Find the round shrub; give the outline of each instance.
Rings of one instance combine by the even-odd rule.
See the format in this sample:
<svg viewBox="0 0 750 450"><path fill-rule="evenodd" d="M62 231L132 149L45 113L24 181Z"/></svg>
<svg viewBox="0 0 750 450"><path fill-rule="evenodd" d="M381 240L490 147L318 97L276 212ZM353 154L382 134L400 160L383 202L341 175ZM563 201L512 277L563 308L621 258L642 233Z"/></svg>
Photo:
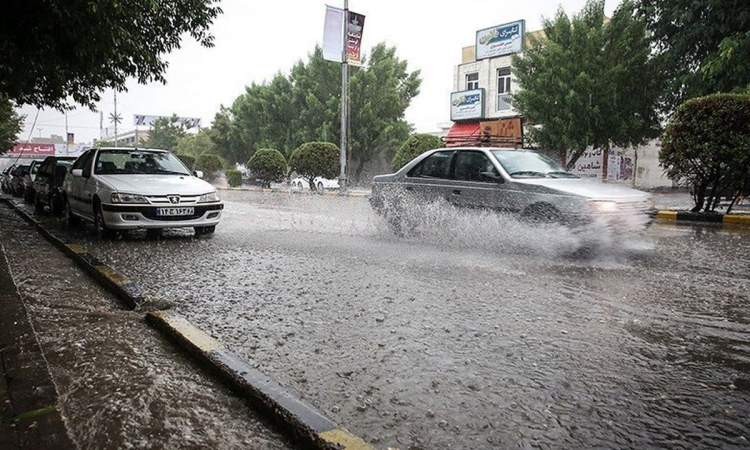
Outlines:
<svg viewBox="0 0 750 450"><path fill-rule="evenodd" d="M193 171L195 166L196 160L192 155L184 154L176 154L176 155L190 171Z"/></svg>
<svg viewBox="0 0 750 450"><path fill-rule="evenodd" d="M295 172L307 181L313 191L316 189L314 178L319 177L333 179L337 177L340 171L339 156L339 148L335 144L324 142L309 142L301 145L293 152L290 158L289 164L291 171Z"/></svg>
<svg viewBox="0 0 750 450"><path fill-rule="evenodd" d="M287 171L287 163L282 153L275 149L258 149L247 162L247 167L253 177L261 180L263 187L270 187L271 182L278 182L283 181Z"/></svg>
<svg viewBox="0 0 750 450"><path fill-rule="evenodd" d="M442 143L441 139L435 136L427 134L411 134L397 151L393 159L392 164L395 171L399 170L413 159L426 151L442 147Z"/></svg>
<svg viewBox="0 0 750 450"><path fill-rule="evenodd" d="M220 157L214 154L204 153L199 156L196 161L196 168L203 171L206 178L210 180L214 178L216 173L223 168L223 163Z"/></svg>
<svg viewBox="0 0 750 450"><path fill-rule="evenodd" d="M230 187L237 187L241 185L242 175L240 171L234 169L230 169L225 171L225 175L228 183Z"/></svg>
<svg viewBox="0 0 750 450"><path fill-rule="evenodd" d="M659 156L660 162L670 177L687 183L690 187L695 204L693 211L709 212L714 210L723 196L733 201L739 197L747 187L750 177L750 95L716 94L689 100L681 105L671 119L662 137L662 145Z"/></svg>

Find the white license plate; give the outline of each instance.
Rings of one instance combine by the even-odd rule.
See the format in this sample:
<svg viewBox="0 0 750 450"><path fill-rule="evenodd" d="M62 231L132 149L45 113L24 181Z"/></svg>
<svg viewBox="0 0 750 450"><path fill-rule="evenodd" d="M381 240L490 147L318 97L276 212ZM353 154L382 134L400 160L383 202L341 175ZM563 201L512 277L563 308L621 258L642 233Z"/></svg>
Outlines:
<svg viewBox="0 0 750 450"><path fill-rule="evenodd" d="M156 216L188 216L194 214L194 207L182 207L180 208L156 208Z"/></svg>

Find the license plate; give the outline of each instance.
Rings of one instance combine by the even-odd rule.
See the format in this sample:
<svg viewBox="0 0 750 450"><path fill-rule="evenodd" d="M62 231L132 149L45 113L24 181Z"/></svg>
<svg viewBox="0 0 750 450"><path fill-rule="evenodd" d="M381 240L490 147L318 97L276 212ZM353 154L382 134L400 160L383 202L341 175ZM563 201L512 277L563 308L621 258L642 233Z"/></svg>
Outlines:
<svg viewBox="0 0 750 450"><path fill-rule="evenodd" d="M156 216L188 216L194 214L194 207L181 207L179 208L156 208Z"/></svg>

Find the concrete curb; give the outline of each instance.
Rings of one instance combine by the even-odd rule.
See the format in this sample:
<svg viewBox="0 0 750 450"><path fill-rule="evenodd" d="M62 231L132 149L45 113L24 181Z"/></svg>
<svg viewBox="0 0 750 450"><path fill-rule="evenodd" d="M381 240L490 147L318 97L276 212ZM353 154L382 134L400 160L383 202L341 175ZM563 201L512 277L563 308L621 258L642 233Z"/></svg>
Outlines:
<svg viewBox="0 0 750 450"><path fill-rule="evenodd" d="M710 214L694 213L689 211L667 210L660 210L655 213L654 217L658 220L667 221L671 221L681 223L695 223L695 222L745 226L750 226L750 215L726 214Z"/></svg>
<svg viewBox="0 0 750 450"><path fill-rule="evenodd" d="M273 188L269 189L265 188L261 189L257 189L237 187L216 187L217 190L228 191L241 191L248 192L271 193L291 193L295 195L321 195L310 191L291 191L287 189L275 189ZM370 193L366 192L348 192L344 194L339 193L338 190L325 190L322 195L351 197L369 197Z"/></svg>
<svg viewBox="0 0 750 450"><path fill-rule="evenodd" d="M146 318L147 322L162 332L218 375L257 407L266 413L285 429L291 431L293 437L309 446L319 449L369 450L373 448L363 440L333 422L318 411L290 394L282 387L241 358L225 348L222 344L193 325L181 315L171 311L148 312Z"/></svg>
<svg viewBox="0 0 750 450"><path fill-rule="evenodd" d="M147 302L143 291L137 284L88 253L85 247L79 244L68 243L45 228L42 224L12 201L6 198L1 198L5 203L31 225L54 246L60 250L86 272L122 301L127 308L132 310L140 308Z"/></svg>

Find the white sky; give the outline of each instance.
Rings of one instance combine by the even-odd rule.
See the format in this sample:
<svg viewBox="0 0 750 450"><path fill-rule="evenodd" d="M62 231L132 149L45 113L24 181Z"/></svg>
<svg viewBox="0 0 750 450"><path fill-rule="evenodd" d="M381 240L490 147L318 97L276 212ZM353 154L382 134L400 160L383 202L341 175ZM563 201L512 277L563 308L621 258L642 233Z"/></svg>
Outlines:
<svg viewBox="0 0 750 450"><path fill-rule="evenodd" d="M166 115L176 114L189 117L202 117L203 126L209 125L220 104L230 105L249 83L267 81L277 72L287 73L295 62L306 57L322 39L325 2L306 0L276 0L272 1L222 0L223 13L214 23L215 48L206 49L186 37L181 49L167 56L169 67L166 74L167 84L139 85L133 81L128 84L128 92L118 93L118 112L124 117L119 132L133 129L133 114ZM430 0L350 0L350 9L366 16L362 47L367 51L378 42L384 41L397 47L399 57L408 61L410 70L420 69L423 81L421 91L405 114L418 131L435 131L440 123L449 121L449 95L452 90L454 66L460 62L462 46L473 45L475 30L519 19L525 19L527 30L540 29L542 17L552 17L560 5L570 14L578 11L586 0L467 0L450 2ZM99 136L99 113L80 108L68 113L69 131L76 134L76 142L89 142ZM63 114L53 110L42 110L32 136L65 135L65 120ZM29 136L36 108L23 106L22 113L26 115L26 126L19 139L24 140ZM113 110L113 92L105 92L100 107L105 113L105 127L111 127L106 116ZM608 0L606 14L611 15L618 0ZM343 0L329 0L333 6L343 6Z"/></svg>

